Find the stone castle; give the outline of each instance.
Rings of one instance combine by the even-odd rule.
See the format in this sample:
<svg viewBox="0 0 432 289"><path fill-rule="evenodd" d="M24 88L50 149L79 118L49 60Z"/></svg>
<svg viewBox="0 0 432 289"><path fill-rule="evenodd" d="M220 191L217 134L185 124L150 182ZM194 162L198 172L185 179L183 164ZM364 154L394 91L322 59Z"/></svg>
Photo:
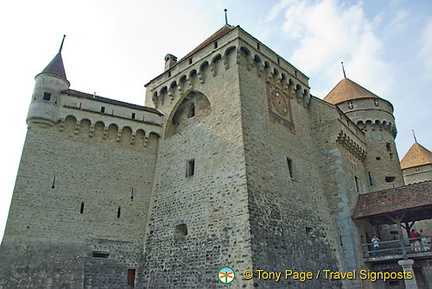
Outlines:
<svg viewBox="0 0 432 289"><path fill-rule="evenodd" d="M425 187L430 193L432 174L432 153L416 143L408 154L402 170L395 144L396 129L392 104L347 78L342 79L323 100L311 95L306 75L238 26L225 25L181 60L170 54L165 57L165 71L146 84L145 107L70 89L60 51L42 72L38 74L27 117L28 128L4 237L0 250L0 288L226 288L404 288L404 281L339 280L334 278L314 278L304 282L290 278L277 282L256 277L248 281L241 273L247 270L314 272L323 269L344 272L363 269L383 271L401 267L396 262L372 263L365 260L362 246L378 233L383 240L393 238L389 224L374 225L362 216L355 218L361 196L398 188ZM418 286L426 284L431 265L429 261L420 260L414 270ZM232 285L223 285L217 278L218 269L225 266L233 268L237 275Z"/></svg>

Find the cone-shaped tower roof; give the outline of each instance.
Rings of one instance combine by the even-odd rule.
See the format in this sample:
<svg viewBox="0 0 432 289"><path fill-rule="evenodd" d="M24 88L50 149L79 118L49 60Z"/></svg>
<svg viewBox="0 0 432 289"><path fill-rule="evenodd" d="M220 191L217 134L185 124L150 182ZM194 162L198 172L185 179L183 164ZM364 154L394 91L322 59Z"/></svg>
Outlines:
<svg viewBox="0 0 432 289"><path fill-rule="evenodd" d="M348 100L366 98L375 98L382 99L376 95L348 78L344 78L332 89L324 99L326 101L332 104L338 104Z"/></svg>
<svg viewBox="0 0 432 289"><path fill-rule="evenodd" d="M64 35L59 51L49 64L45 67L41 73L48 73L56 75L61 77L67 80L61 53L65 37L65 35Z"/></svg>
<svg viewBox="0 0 432 289"><path fill-rule="evenodd" d="M412 167L420 166L428 164L432 164L432 152L416 142L411 147L402 159L400 163L402 169L406 169Z"/></svg>

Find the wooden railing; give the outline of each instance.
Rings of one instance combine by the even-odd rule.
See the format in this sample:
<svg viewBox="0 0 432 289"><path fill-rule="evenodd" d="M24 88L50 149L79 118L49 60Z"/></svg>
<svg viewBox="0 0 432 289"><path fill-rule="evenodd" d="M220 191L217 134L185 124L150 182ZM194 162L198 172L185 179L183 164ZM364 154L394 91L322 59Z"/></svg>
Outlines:
<svg viewBox="0 0 432 289"><path fill-rule="evenodd" d="M423 236L425 237L414 238L402 239L387 241L380 241L379 244L380 246L378 251L376 251L372 243L362 244L363 252L363 257L366 258L402 255L402 256L406 256L408 254L422 254L426 253L431 252L431 236ZM416 238L420 241L415 242Z"/></svg>

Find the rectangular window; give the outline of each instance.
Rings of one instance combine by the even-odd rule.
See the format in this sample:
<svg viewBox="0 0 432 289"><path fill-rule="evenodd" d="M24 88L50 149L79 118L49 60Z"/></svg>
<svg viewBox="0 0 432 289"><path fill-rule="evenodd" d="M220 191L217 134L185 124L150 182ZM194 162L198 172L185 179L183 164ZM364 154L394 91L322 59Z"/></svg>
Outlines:
<svg viewBox="0 0 432 289"><path fill-rule="evenodd" d="M121 207L118 207L117 216L117 218L120 218L121 214Z"/></svg>
<svg viewBox="0 0 432 289"><path fill-rule="evenodd" d="M214 47L215 49L218 48L218 42L216 40L214 43Z"/></svg>
<svg viewBox="0 0 432 289"><path fill-rule="evenodd" d="M80 214L83 214L84 212L84 202L82 202L81 205L80 210Z"/></svg>
<svg viewBox="0 0 432 289"><path fill-rule="evenodd" d="M103 105L101 108L101 112L104 113L105 113L105 107Z"/></svg>
<svg viewBox="0 0 432 289"><path fill-rule="evenodd" d="M93 251L92 253L92 257L97 258L108 258L110 254L109 252Z"/></svg>
<svg viewBox="0 0 432 289"><path fill-rule="evenodd" d="M287 158L287 164L289 175L291 179L294 178L293 166L293 162L292 159L291 159L287 157L286 160Z"/></svg>
<svg viewBox="0 0 432 289"><path fill-rule="evenodd" d="M359 182L357 177L355 176L354 175L355 182L356 190L359 194L360 189L359 188Z"/></svg>
<svg viewBox="0 0 432 289"><path fill-rule="evenodd" d="M135 285L135 269L128 269L128 285L133 286Z"/></svg>
<svg viewBox="0 0 432 289"><path fill-rule="evenodd" d="M385 179L386 182L389 183L394 182L395 181L395 177L393 176L386 176Z"/></svg>
<svg viewBox="0 0 432 289"><path fill-rule="evenodd" d="M43 99L43 100L50 101L51 97L51 93L47 92L44 92Z"/></svg>
<svg viewBox="0 0 432 289"><path fill-rule="evenodd" d="M193 61L191 57L189 60L189 64L192 64Z"/></svg>
<svg viewBox="0 0 432 289"><path fill-rule="evenodd" d="M391 144L390 143L386 143L386 150L389 152L391 152Z"/></svg>
<svg viewBox="0 0 432 289"><path fill-rule="evenodd" d="M194 175L195 169L195 159L190 159L192 160L188 160L187 163L186 173L186 177L190 177Z"/></svg>
<svg viewBox="0 0 432 289"><path fill-rule="evenodd" d="M137 114L133 113L132 114L131 118L134 119L135 119L136 115Z"/></svg>

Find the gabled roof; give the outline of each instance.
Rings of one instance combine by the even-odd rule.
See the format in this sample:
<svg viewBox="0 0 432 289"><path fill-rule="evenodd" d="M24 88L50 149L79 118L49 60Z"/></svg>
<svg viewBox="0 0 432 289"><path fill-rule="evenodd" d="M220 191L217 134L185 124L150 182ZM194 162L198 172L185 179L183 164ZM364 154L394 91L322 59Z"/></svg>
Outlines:
<svg viewBox="0 0 432 289"><path fill-rule="evenodd" d="M338 104L348 100L366 98L375 98L382 99L376 95L348 78L344 78L332 89L324 99L326 101L332 104Z"/></svg>
<svg viewBox="0 0 432 289"><path fill-rule="evenodd" d="M400 163L402 169L406 169L412 167L420 166L428 164L432 164L432 152L427 149L421 145L417 143L414 143L402 159Z"/></svg>
<svg viewBox="0 0 432 289"><path fill-rule="evenodd" d="M355 211L352 216L352 219L368 218L373 224L391 224L394 222L388 216L403 215L403 222L415 221L416 220L428 219L432 217L432 181L424 181L426 182L417 183L366 194L359 195Z"/></svg>
<svg viewBox="0 0 432 289"><path fill-rule="evenodd" d="M61 77L65 79L67 79L65 71L61 54L61 52L58 52L54 58L52 60L44 69L41 73L48 73L56 75Z"/></svg>
<svg viewBox="0 0 432 289"><path fill-rule="evenodd" d="M211 43L219 39L230 32L236 28L237 27L233 26L227 24L217 31L194 49L185 56L178 62L180 62L185 59L188 58L196 53Z"/></svg>

